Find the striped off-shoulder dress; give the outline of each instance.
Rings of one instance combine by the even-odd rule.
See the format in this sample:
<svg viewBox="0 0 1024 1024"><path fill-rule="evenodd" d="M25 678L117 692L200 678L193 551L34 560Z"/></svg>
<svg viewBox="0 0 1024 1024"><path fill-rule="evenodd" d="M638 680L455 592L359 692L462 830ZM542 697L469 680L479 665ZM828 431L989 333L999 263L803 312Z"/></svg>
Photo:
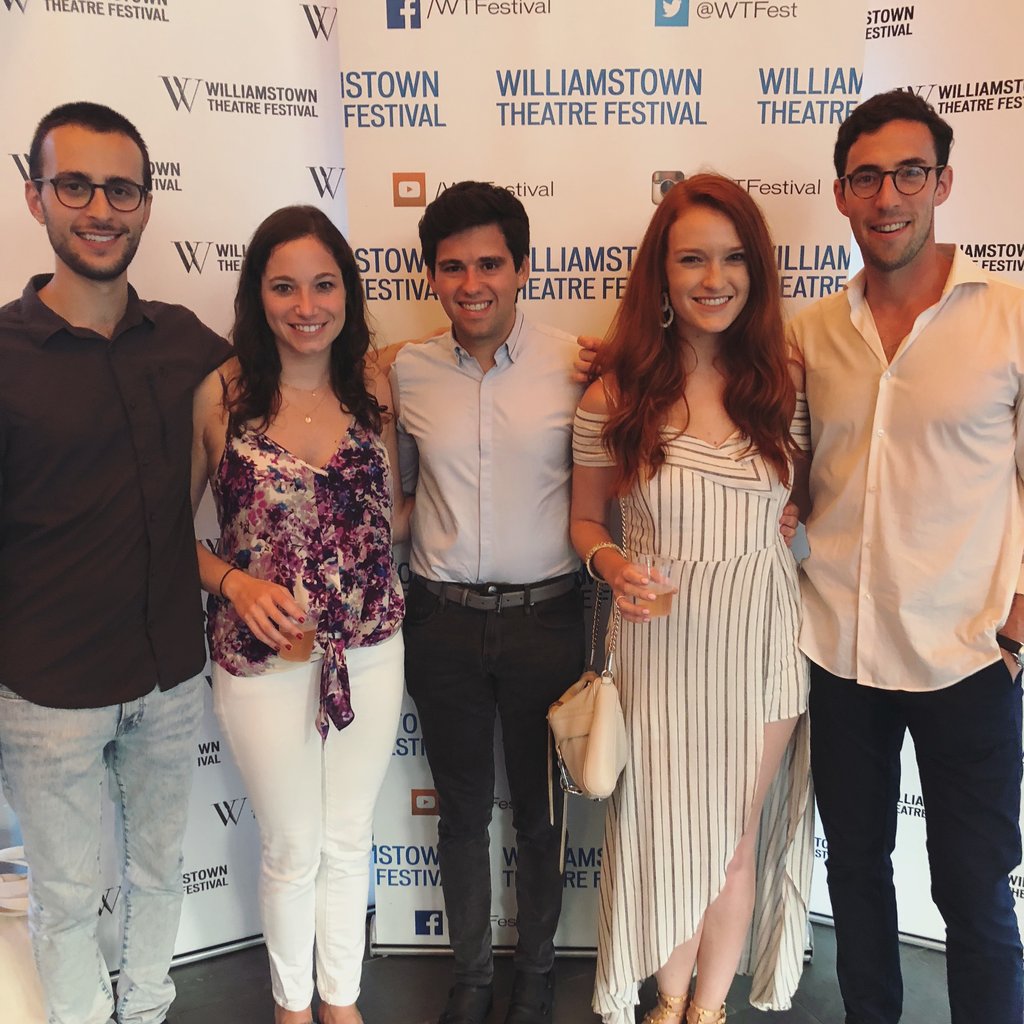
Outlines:
<svg viewBox="0 0 1024 1024"><path fill-rule="evenodd" d="M755 788L766 722L802 716L763 809L757 852L757 891L752 928L740 970L753 976L750 1002L759 1009L787 1010L801 974L813 853L813 804L810 785L806 662L798 650L799 600L796 562L779 534L779 517L789 493L767 462L737 434L717 447L684 434L667 439L667 459L653 479L638 481L624 499L624 547L629 555L650 552L672 559L677 592L670 615L641 625L622 622L617 675L630 744L630 757L607 811L599 898L598 955L594 1007L607 1024L633 1024L639 984L665 963L674 948L694 935L704 912L724 886L726 869L743 831ZM574 459L578 465L608 465L612 462L600 439L603 417L580 410L574 425ZM806 404L800 395L792 434L804 447L808 438Z"/></svg>

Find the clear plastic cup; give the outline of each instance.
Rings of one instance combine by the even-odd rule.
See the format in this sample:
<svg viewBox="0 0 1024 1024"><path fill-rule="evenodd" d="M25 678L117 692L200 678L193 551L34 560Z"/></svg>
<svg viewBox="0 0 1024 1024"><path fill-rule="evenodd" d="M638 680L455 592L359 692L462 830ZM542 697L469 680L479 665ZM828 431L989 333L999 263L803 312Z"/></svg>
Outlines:
<svg viewBox="0 0 1024 1024"><path fill-rule="evenodd" d="M640 607L649 609L651 617L666 617L671 611L673 596L678 591L672 580L672 560L657 555L644 553L638 556L636 563L644 569L649 580L647 591L656 595L652 601L638 596L635 603Z"/></svg>
<svg viewBox="0 0 1024 1024"><path fill-rule="evenodd" d="M315 635L319 617L315 614L310 614L299 625L302 635L302 639L291 638L291 649L283 648L278 652L280 657L285 661L298 663L310 661L315 640Z"/></svg>

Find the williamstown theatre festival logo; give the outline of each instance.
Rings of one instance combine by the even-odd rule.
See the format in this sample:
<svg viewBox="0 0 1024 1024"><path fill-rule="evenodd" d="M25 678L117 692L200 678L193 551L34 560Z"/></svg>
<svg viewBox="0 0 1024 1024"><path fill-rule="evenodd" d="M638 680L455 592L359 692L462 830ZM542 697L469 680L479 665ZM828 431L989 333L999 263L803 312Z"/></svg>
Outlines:
<svg viewBox="0 0 1024 1024"><path fill-rule="evenodd" d="M329 40L337 18L337 8L310 4L301 4L314 38L321 38Z"/></svg>
<svg viewBox="0 0 1024 1024"><path fill-rule="evenodd" d="M160 75L161 80L176 112L185 111L191 115L198 100L205 100L209 112L221 114L244 114L261 116L318 118L318 89L309 87L262 83L219 81L173 75Z"/></svg>
<svg viewBox="0 0 1024 1024"><path fill-rule="evenodd" d="M198 274L202 274L212 242L206 241L185 241L174 241L173 244L187 273L191 274L194 269Z"/></svg>
<svg viewBox="0 0 1024 1024"><path fill-rule="evenodd" d="M320 198L324 199L328 196L333 199L337 196L338 189L340 188L345 167L335 166L325 166L320 165L307 167L312 177Z"/></svg>
<svg viewBox="0 0 1024 1024"><path fill-rule="evenodd" d="M232 825L238 826L247 803L246 796L217 802L212 805L221 823L225 827ZM254 812L250 812L254 817Z"/></svg>
<svg viewBox="0 0 1024 1024"><path fill-rule="evenodd" d="M170 0L125 0L121 3L114 0L44 0L44 11L56 14L82 15L116 19L166 23L170 22L168 7ZM22 13L26 12L29 0L3 0L3 6L9 11L17 9Z"/></svg>
<svg viewBox="0 0 1024 1024"><path fill-rule="evenodd" d="M183 887L185 895L193 895L229 886L229 869L227 863L207 867L183 873Z"/></svg>
<svg viewBox="0 0 1024 1024"><path fill-rule="evenodd" d="M913 5L901 6L867 10L865 39L878 39L913 36L912 26L915 10Z"/></svg>
<svg viewBox="0 0 1024 1024"><path fill-rule="evenodd" d="M444 916L442 910L415 910L414 915L414 926L416 935L439 936L444 936Z"/></svg>
<svg viewBox="0 0 1024 1024"><path fill-rule="evenodd" d="M387 8L387 29L418 29L422 28L421 19L421 0L386 0Z"/></svg>
<svg viewBox="0 0 1024 1024"><path fill-rule="evenodd" d="M393 206L398 207L426 207L426 174L421 172L393 172Z"/></svg>
<svg viewBox="0 0 1024 1024"><path fill-rule="evenodd" d="M183 240L172 242L186 273L191 274L194 270L198 275L204 272L212 247L214 254L213 269L220 272L239 273L247 247L245 243L201 240Z"/></svg>
<svg viewBox="0 0 1024 1024"><path fill-rule="evenodd" d="M655 25L661 27L671 26L680 27L688 26L689 16L689 0L655 0Z"/></svg>
<svg viewBox="0 0 1024 1024"><path fill-rule="evenodd" d="M160 76L168 93L176 111L180 110L184 106L188 113L192 112L198 90L203 80L198 78L180 78L176 76Z"/></svg>

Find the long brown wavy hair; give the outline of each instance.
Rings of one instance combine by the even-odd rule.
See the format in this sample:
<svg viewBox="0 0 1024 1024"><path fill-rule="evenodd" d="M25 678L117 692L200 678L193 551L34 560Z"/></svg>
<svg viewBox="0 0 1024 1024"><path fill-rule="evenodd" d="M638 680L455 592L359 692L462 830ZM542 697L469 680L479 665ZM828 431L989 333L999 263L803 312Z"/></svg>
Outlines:
<svg viewBox="0 0 1024 1024"><path fill-rule="evenodd" d="M743 246L750 280L749 297L722 339L716 363L726 379L724 406L730 418L786 485L789 481L789 456L799 451L789 431L795 405L795 391L789 371L774 247L764 217L747 192L731 180L715 174L700 174L676 184L657 208L638 250L626 291L596 361L596 372L614 376L614 387L609 389L610 416L602 435L617 463L617 489L624 492L642 473L652 478L665 460L665 438L662 432L673 406L686 395L685 332L678 317L669 329L662 327L661 301L667 288L666 265L669 229L688 208L700 204L722 213L732 222Z"/></svg>
<svg viewBox="0 0 1024 1024"><path fill-rule="evenodd" d="M329 367L331 388L344 409L363 427L380 433L383 411L366 383L365 364L371 341L363 291L354 254L348 242L324 212L312 206L289 206L273 212L256 228L243 259L234 305L235 319L230 333L241 371L227 400L230 434L239 435L253 421L258 432L265 431L281 407L280 383L281 363L272 331L266 319L262 301L262 278L271 255L278 246L308 236L318 239L331 254L340 269L345 290L345 323L330 349Z"/></svg>

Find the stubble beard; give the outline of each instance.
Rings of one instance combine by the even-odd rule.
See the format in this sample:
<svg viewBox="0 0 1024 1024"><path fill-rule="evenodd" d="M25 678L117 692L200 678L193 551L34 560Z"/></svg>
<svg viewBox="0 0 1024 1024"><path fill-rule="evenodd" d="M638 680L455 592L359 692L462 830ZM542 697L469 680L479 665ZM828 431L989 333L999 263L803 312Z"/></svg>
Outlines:
<svg viewBox="0 0 1024 1024"><path fill-rule="evenodd" d="M883 259L869 247L860 246L865 263L877 270L884 272L892 272L902 269L912 263L920 253L932 234L934 221L934 210L920 235L910 239L907 246L902 253L891 259Z"/></svg>
<svg viewBox="0 0 1024 1024"><path fill-rule="evenodd" d="M127 235L127 245L120 259L116 263L97 266L74 251L68 237L59 237L47 221L47 231L50 243L56 255L71 271L88 280L102 282L115 280L125 273L135 256L141 240L141 234L135 236Z"/></svg>

